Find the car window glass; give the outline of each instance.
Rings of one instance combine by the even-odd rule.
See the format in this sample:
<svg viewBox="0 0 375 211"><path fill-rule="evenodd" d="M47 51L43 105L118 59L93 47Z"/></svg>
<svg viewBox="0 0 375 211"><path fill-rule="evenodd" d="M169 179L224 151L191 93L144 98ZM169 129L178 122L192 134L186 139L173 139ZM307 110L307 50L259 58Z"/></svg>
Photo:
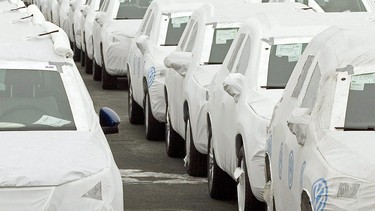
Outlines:
<svg viewBox="0 0 375 211"><path fill-rule="evenodd" d="M299 97L303 84L306 79L306 78L308 71L310 68L315 57L313 55L309 55L306 60L301 73L299 76L296 86L294 89L293 94L292 92L292 97L297 98Z"/></svg>
<svg viewBox="0 0 375 211"><path fill-rule="evenodd" d="M212 44L211 46L209 59L207 63L210 64L222 64L234 39L236 34L238 30L238 28L215 28L214 30Z"/></svg>
<svg viewBox="0 0 375 211"><path fill-rule="evenodd" d="M183 16L179 17L174 17L169 19L169 20L166 37L164 46L165 45L168 46L177 46L182 34L186 27L189 20L190 16Z"/></svg>
<svg viewBox="0 0 375 211"><path fill-rule="evenodd" d="M367 73L369 74L352 75L348 98L347 105L345 120L345 127L362 128L366 129L369 128L374 128L375 124L375 109L373 109L375 102L375 73Z"/></svg>
<svg viewBox="0 0 375 211"><path fill-rule="evenodd" d="M189 40L186 47L185 51L188 52L192 52L196 39L198 30L198 24L195 24L192 29L190 35Z"/></svg>
<svg viewBox="0 0 375 211"><path fill-rule="evenodd" d="M241 55L235 70L236 73L240 73L243 75L245 75L250 59L251 45L251 39L248 37L243 48L242 49Z"/></svg>
<svg viewBox="0 0 375 211"><path fill-rule="evenodd" d="M304 97L302 101L301 108L308 108L312 110L316 102L321 75L319 64L317 63L315 67L309 83Z"/></svg>
<svg viewBox="0 0 375 211"><path fill-rule="evenodd" d="M100 0L99 4L99 8L101 8L104 2L104 0Z"/></svg>
<svg viewBox="0 0 375 211"><path fill-rule="evenodd" d="M284 44L272 45L269 60L267 80L267 87L280 88L285 88L285 87L294 68L300 56L303 52L307 45L307 43L295 43L291 44Z"/></svg>
<svg viewBox="0 0 375 211"><path fill-rule="evenodd" d="M227 66L228 70L231 71L233 67L235 61L237 57L237 55L242 45L243 41L245 37L245 34L240 34L239 38L238 39L235 47L233 51Z"/></svg>
<svg viewBox="0 0 375 211"><path fill-rule="evenodd" d="M84 4L86 5L90 5L92 1L93 0L86 0L88 1Z"/></svg>
<svg viewBox="0 0 375 211"><path fill-rule="evenodd" d="M296 0L295 2L301 3L307 5L308 5L308 0Z"/></svg>
<svg viewBox="0 0 375 211"><path fill-rule="evenodd" d="M141 32L143 33L146 29L146 27L150 17L150 15L152 12L152 10L149 10L146 14L143 19L144 21L143 20L142 24L140 28L141 28Z"/></svg>
<svg viewBox="0 0 375 211"><path fill-rule="evenodd" d="M195 24L195 20L190 20L187 25L188 25L186 29L185 28L185 33L182 34L185 36L181 37L181 41L178 42L181 43L180 46L181 49L184 49L190 34L192 28Z"/></svg>
<svg viewBox="0 0 375 211"><path fill-rule="evenodd" d="M102 6L101 8L100 6L100 11L106 12L108 8L110 0L109 0L105 1L105 2Z"/></svg>
<svg viewBox="0 0 375 211"><path fill-rule="evenodd" d="M315 0L318 5L326 12L347 12L345 11L354 12L366 12L366 9L362 1L363 0Z"/></svg>
<svg viewBox="0 0 375 211"><path fill-rule="evenodd" d="M145 35L150 36L151 31L153 26L154 18L154 14L153 12L150 16L149 21L148 21L145 33Z"/></svg>
<svg viewBox="0 0 375 211"><path fill-rule="evenodd" d="M142 19L148 7L151 2L151 0L140 0L136 1L132 0L121 0L120 3L116 18L117 19Z"/></svg>
<svg viewBox="0 0 375 211"><path fill-rule="evenodd" d="M262 3L269 3L269 0L262 0Z"/></svg>
<svg viewBox="0 0 375 211"><path fill-rule="evenodd" d="M0 69L0 130L74 130L76 129L69 102L59 73L55 71L21 70L13 70Z"/></svg>

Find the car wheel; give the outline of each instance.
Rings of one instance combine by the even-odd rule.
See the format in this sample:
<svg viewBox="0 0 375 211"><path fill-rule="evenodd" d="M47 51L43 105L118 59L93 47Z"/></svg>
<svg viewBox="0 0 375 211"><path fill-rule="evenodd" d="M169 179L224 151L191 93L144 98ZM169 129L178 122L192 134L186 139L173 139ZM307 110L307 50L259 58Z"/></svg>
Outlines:
<svg viewBox="0 0 375 211"><path fill-rule="evenodd" d="M143 111L141 107L135 102L133 96L133 92L130 80L129 79L128 97L128 110L129 122L132 124L142 124L143 122Z"/></svg>
<svg viewBox="0 0 375 211"><path fill-rule="evenodd" d="M85 54L85 73L90 74L92 74L93 68L93 60L92 60L89 58L87 53L86 52ZM87 48L86 51L87 52Z"/></svg>
<svg viewBox="0 0 375 211"><path fill-rule="evenodd" d="M185 156L185 150L184 141L182 138L173 128L170 121L169 108L168 104L167 103L166 114L165 134L166 138L166 151L168 156L171 157L177 158L181 158Z"/></svg>
<svg viewBox="0 0 375 211"><path fill-rule="evenodd" d="M104 59L102 57L102 66L101 71L102 75L101 79L102 88L105 89L117 89L117 77L115 76L110 75L107 71L104 63Z"/></svg>
<svg viewBox="0 0 375 211"><path fill-rule="evenodd" d="M305 192L303 192L301 198L301 211L312 211L312 209L309 197Z"/></svg>
<svg viewBox="0 0 375 211"><path fill-rule="evenodd" d="M240 151L241 164L241 168L244 172L242 174L239 178L239 183L237 186L237 191L238 197L237 195L239 210L250 211L266 210L266 206L265 203L258 201L256 197L254 196L252 191L251 188L249 179L247 171L246 159L245 158L244 148L242 147Z"/></svg>
<svg viewBox="0 0 375 211"><path fill-rule="evenodd" d="M187 170L187 172L190 176L194 176L203 177L207 176L207 155L200 153L196 148L193 140L190 119L187 119L186 125L185 136L186 155L185 160L185 166Z"/></svg>
<svg viewBox="0 0 375 211"><path fill-rule="evenodd" d="M145 120L144 119L145 124L145 128L146 138L149 140L160 140L164 138L164 132L165 130L164 125L165 127L164 123L161 123L155 119L152 113L152 111L150 101L150 97L148 93L146 93L145 96L144 114Z"/></svg>
<svg viewBox="0 0 375 211"><path fill-rule="evenodd" d="M96 62L94 57L92 60L93 61L92 66L93 79L96 81L100 81L101 79L101 68Z"/></svg>
<svg viewBox="0 0 375 211"><path fill-rule="evenodd" d="M80 61L82 67L85 67L85 64L86 54L84 50L81 50Z"/></svg>
<svg viewBox="0 0 375 211"><path fill-rule="evenodd" d="M236 188L236 184L234 180L225 172L217 165L214 152L214 148L213 147L210 139L208 143L208 165L208 190L211 198L216 199L222 199L233 198L235 195Z"/></svg>
<svg viewBox="0 0 375 211"><path fill-rule="evenodd" d="M75 42L72 42L73 46L74 56L73 55L73 60L77 62L78 61L80 61L81 55L81 50L76 46Z"/></svg>

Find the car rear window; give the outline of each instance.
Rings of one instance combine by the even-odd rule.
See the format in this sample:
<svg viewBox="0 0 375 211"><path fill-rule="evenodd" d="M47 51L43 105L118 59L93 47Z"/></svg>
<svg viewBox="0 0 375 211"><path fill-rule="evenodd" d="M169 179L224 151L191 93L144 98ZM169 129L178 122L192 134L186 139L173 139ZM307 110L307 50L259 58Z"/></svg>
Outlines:
<svg viewBox="0 0 375 211"><path fill-rule="evenodd" d="M351 78L351 82L347 104L346 114L345 119L345 128L375 128L375 109L372 108L375 104L375 73L368 73L370 74L353 75Z"/></svg>
<svg viewBox="0 0 375 211"><path fill-rule="evenodd" d="M76 130L76 128L70 106L61 77L59 72L55 71L35 70L13 69L0 69L0 130L4 131L11 130Z"/></svg>
<svg viewBox="0 0 375 211"><path fill-rule="evenodd" d="M204 63L209 64L222 64L234 39L238 31L238 28L215 28L214 31L212 39L212 43L210 51L209 60Z"/></svg>
<svg viewBox="0 0 375 211"><path fill-rule="evenodd" d="M182 35L182 34L186 27L189 20L190 16L182 16L180 17L174 17L169 19L165 43L164 45L167 46L177 46L178 43Z"/></svg>
<svg viewBox="0 0 375 211"><path fill-rule="evenodd" d="M320 7L326 12L366 12L366 9L362 1L363 0L315 0Z"/></svg>
<svg viewBox="0 0 375 211"><path fill-rule="evenodd" d="M152 0L120 0L120 3L116 18L117 19L143 19L143 18L148 7Z"/></svg>

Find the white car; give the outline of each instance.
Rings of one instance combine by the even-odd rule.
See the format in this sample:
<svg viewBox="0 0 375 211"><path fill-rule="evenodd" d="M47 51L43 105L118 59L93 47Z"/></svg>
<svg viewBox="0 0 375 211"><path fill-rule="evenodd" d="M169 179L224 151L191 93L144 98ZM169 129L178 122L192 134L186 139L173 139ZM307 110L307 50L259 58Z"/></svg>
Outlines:
<svg viewBox="0 0 375 211"><path fill-rule="evenodd" d="M0 25L8 30L0 35L0 118L0 140L1 144L0 163L0 208L6 210L23 210L27 211L44 210L123 210L123 201L122 180L103 131L111 133L118 131L119 118L112 110L105 108L101 110L100 117L95 113L93 103L82 79L72 58L73 53L69 45L68 37L58 26L46 21L35 5L30 5L26 12L0 13ZM7 1L1 1L0 6L3 9L15 8Z"/></svg>
<svg viewBox="0 0 375 211"><path fill-rule="evenodd" d="M267 2L299 2L309 6L312 9L317 12L374 12L375 10L375 4L373 0L264 0Z"/></svg>
<svg viewBox="0 0 375 211"><path fill-rule="evenodd" d="M69 32L67 32L71 43L72 48L74 52L74 58L73 56L74 61L80 61L80 48L81 40L80 36L81 32L80 33L81 28L80 23L80 16L82 15L81 11L83 6L86 2L86 0L75 0L70 3L69 18ZM76 38L79 38L78 42L76 42Z"/></svg>
<svg viewBox="0 0 375 211"><path fill-rule="evenodd" d="M374 131L375 117L373 110L374 101L375 49L374 30L371 23L358 26L342 27L332 27L313 39L301 57L287 85L281 101L276 105L269 128L266 148L267 182L269 193L269 206L275 205L277 210L372 210L375 206L375 202L372 198L372 194L375 190L374 185L373 141L375 137Z"/></svg>
<svg viewBox="0 0 375 211"><path fill-rule="evenodd" d="M275 9L264 10L264 14L257 15L255 20L250 21L240 29L239 34L222 66L220 71L214 78L211 84L207 106L207 120L210 150L209 157L210 169L208 179L213 194L224 194L219 191L222 184L216 182L229 179L220 172L224 171L232 177L232 183L228 182L225 184L231 184L235 181L239 181L237 188L239 207L245 210L264 207L265 203L256 203L265 201L263 197L265 182L264 171L265 173L264 157L266 133L274 106L280 98L291 73L299 58L311 38L332 24L355 22L359 20L364 20L371 16L364 13L360 14L351 14L335 13L337 14L286 11L281 9L278 13Z"/></svg>
<svg viewBox="0 0 375 211"><path fill-rule="evenodd" d="M93 38L94 48L94 55L93 76L94 80L102 80L102 89L113 89L117 88L117 76L126 76L127 68L127 59L130 48L130 43L141 23L144 15L151 1L152 0L106 0L100 12L96 16L94 24Z"/></svg>
<svg viewBox="0 0 375 211"><path fill-rule="evenodd" d="M69 31L69 16L70 4L71 0L60 0L59 15L59 25L68 35Z"/></svg>
<svg viewBox="0 0 375 211"><path fill-rule="evenodd" d="M196 112L195 108L190 109L185 97L185 90L190 88L187 82L194 74L199 72L208 74L217 70L225 57L228 50L240 25L248 15L248 9L256 4L226 1L208 3L195 11L191 17L175 51L168 55L164 61L165 65L168 69L165 81L166 115L165 119L166 123L165 129L166 133L166 147L168 156L175 157L183 157L185 154L185 135L190 133L190 128L194 128L195 132L194 137L206 136L205 121L197 117L205 119L202 114L200 117ZM194 175L205 175L205 156L202 155L197 165L191 166L187 161L187 166L189 174ZM201 153L205 153L205 145L195 145L197 150ZM193 120L188 115L194 112ZM202 93L194 93L200 95ZM189 133L185 133L187 129ZM186 147L190 147L189 143Z"/></svg>
<svg viewBox="0 0 375 211"><path fill-rule="evenodd" d="M93 73L92 72L93 47L93 40L92 36L93 32L93 27L96 14L99 9L104 2L104 0L88 0L86 5L84 5L82 9L81 24L81 65L85 67L85 72L89 74Z"/></svg>
<svg viewBox="0 0 375 211"><path fill-rule="evenodd" d="M151 3L146 13L142 23L131 44L128 62L128 80L129 90L128 95L129 121L134 124L145 122L146 138L150 140L161 140L164 136L165 107L164 88L164 82L166 74L166 68L164 65L164 58L175 49L185 28L190 17L194 10L203 5L204 1L187 1L169 0L156 0Z"/></svg>

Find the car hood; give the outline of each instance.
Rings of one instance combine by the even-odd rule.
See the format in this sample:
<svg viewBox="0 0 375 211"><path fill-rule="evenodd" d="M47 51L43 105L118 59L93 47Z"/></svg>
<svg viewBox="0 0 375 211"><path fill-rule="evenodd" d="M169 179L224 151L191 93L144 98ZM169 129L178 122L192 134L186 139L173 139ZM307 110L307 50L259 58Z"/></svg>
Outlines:
<svg viewBox="0 0 375 211"><path fill-rule="evenodd" d="M201 66L196 70L198 71L194 72L193 76L199 85L207 89L209 89L209 88L214 77L219 71L220 69L220 65L204 65L206 66Z"/></svg>
<svg viewBox="0 0 375 211"><path fill-rule="evenodd" d="M375 161L373 152L375 147L375 132L371 131L347 131L343 132L328 132L325 136L323 140L318 144L318 149L330 167L337 171L353 177L364 179L370 181L375 181L374 174L375 176Z"/></svg>
<svg viewBox="0 0 375 211"><path fill-rule="evenodd" d="M53 131L14 131L12 132L0 132L0 187L14 187L37 186L54 186L81 179L97 173L108 166L107 149L103 141L99 139L101 136L92 132L63 131L59 132Z"/></svg>
<svg viewBox="0 0 375 211"><path fill-rule="evenodd" d="M107 27L108 32L117 35L133 38L138 30L142 22L142 19L137 19L133 20L112 20L110 23Z"/></svg>
<svg viewBox="0 0 375 211"><path fill-rule="evenodd" d="M254 92L248 96L247 95L247 100L248 104L254 111L256 113L266 119L270 120L275 106L282 96L283 90L264 90L262 91Z"/></svg>

